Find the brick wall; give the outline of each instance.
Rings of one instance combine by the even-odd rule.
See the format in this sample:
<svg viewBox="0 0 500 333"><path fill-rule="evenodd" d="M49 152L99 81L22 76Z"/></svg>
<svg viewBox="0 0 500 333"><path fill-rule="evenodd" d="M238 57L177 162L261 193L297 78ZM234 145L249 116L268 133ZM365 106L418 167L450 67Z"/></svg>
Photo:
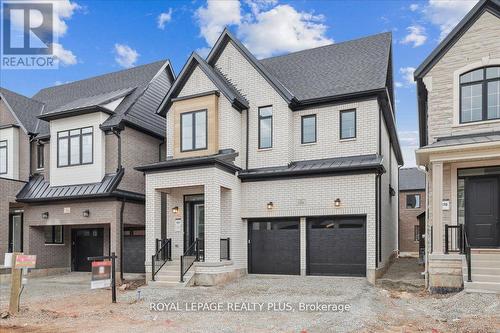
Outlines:
<svg viewBox="0 0 500 333"><path fill-rule="evenodd" d="M399 252L411 252L418 253L419 247L419 242L414 240L414 227L419 224L417 217L420 214L425 211L425 204L426 200L425 191L403 191L399 193L400 218L399 221ZM406 196L412 194L420 194L421 208L409 209L406 208Z"/></svg>
<svg viewBox="0 0 500 333"><path fill-rule="evenodd" d="M24 182L11 180L0 178L0 189L1 187L0 196L0 263L2 263L3 265L4 255L8 250L9 224L9 208L12 203L15 203L15 198L17 194L25 184Z"/></svg>

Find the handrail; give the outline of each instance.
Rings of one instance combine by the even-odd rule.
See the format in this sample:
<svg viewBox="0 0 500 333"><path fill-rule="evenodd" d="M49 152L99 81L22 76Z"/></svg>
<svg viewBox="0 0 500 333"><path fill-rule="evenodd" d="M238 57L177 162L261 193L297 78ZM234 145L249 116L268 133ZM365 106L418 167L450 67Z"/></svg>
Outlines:
<svg viewBox="0 0 500 333"><path fill-rule="evenodd" d="M156 253L152 257L151 263L152 269L152 281L155 281L155 276L159 271L163 267L167 261L171 261L171 256L172 252L171 247L171 239L169 238L167 239L156 239ZM156 267L156 261L161 261L161 263L157 269Z"/></svg>
<svg viewBox="0 0 500 333"><path fill-rule="evenodd" d="M200 261L200 248L199 244L200 240L197 238L188 248L180 258L180 282L184 282L184 277L194 263L196 261Z"/></svg>
<svg viewBox="0 0 500 333"><path fill-rule="evenodd" d="M471 252L471 247L468 239L466 227L463 227L463 240L462 245L463 243L463 249L462 253L465 253L465 255L467 263L467 272L468 282L472 282L471 263L471 257L472 259Z"/></svg>

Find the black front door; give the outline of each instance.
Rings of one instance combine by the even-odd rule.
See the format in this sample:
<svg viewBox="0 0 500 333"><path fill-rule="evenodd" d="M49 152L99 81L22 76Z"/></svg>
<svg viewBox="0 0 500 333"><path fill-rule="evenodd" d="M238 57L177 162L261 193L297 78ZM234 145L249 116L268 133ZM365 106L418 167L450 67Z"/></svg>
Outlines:
<svg viewBox="0 0 500 333"><path fill-rule="evenodd" d="M103 256L103 236L104 232L103 228L93 228L91 229L72 229L72 255L73 271L91 271L91 262L87 260L88 257L97 256Z"/></svg>
<svg viewBox="0 0 500 333"><path fill-rule="evenodd" d="M184 218L185 221L184 226L184 251L191 249L194 251L193 245L197 239L201 257L203 255L205 228L204 196L203 195L191 195L185 196L184 205L184 209L185 213Z"/></svg>
<svg viewBox="0 0 500 333"><path fill-rule="evenodd" d="M9 239L8 252L23 252L23 213L17 212L9 214Z"/></svg>
<svg viewBox="0 0 500 333"><path fill-rule="evenodd" d="M466 220L465 220L469 242L472 247L496 247L500 246L499 208L500 204L499 197L499 176L492 176L490 177L474 177L466 178L465 185L465 192Z"/></svg>

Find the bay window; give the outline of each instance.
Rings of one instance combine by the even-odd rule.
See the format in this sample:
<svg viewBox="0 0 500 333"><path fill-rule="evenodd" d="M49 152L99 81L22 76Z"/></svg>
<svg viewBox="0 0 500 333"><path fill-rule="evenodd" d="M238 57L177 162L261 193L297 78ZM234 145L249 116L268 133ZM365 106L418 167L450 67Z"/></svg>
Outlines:
<svg viewBox="0 0 500 333"><path fill-rule="evenodd" d="M181 114L181 152L189 151L202 150L207 149L207 110L202 110L200 111L187 112Z"/></svg>

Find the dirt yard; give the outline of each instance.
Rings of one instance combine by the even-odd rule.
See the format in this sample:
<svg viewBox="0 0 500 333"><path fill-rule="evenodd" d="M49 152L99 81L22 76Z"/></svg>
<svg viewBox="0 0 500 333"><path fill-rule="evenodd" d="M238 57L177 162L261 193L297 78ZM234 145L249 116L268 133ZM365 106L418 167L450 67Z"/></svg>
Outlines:
<svg viewBox="0 0 500 333"><path fill-rule="evenodd" d="M30 279L22 296L22 308L19 314L0 321L0 332L233 332L437 332L500 332L500 295L461 293L443 296L430 295L422 290L406 291L379 286L373 287L363 278L248 276L223 287L206 288L202 287L181 288L157 287L142 287L137 290L118 291L118 304L111 304L110 290L90 290L90 276L85 273L72 273L60 276ZM300 310L301 304L316 304L316 302L327 305L350 306L349 310L344 312L328 310L321 312ZM0 288L0 312L7 309L9 286L3 284ZM221 305L220 311L194 311L191 305L199 303ZM166 304L177 304L179 308L162 309L163 311L152 311L151 307L160 308L159 302ZM248 304L247 311L236 311L237 304ZM250 308L252 304L263 304L263 309Z"/></svg>

